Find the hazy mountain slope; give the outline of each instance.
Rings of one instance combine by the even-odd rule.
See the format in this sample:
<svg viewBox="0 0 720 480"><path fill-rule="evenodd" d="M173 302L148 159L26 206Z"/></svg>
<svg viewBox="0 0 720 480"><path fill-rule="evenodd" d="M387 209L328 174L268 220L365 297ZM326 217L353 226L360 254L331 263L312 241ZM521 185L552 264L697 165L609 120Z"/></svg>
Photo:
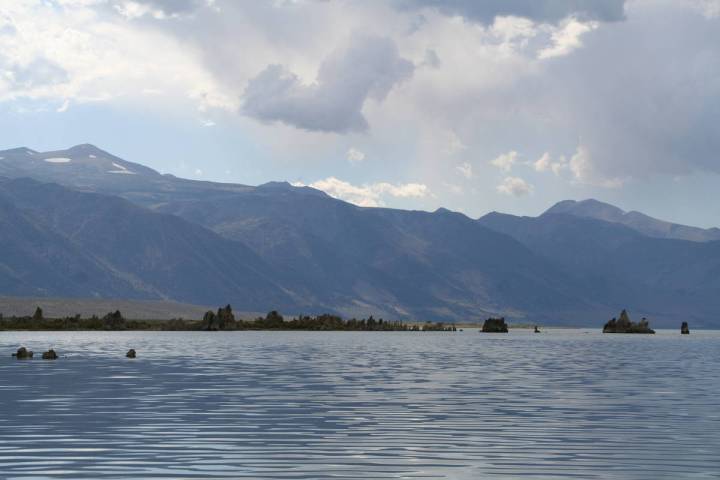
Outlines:
<svg viewBox="0 0 720 480"><path fill-rule="evenodd" d="M716 228L706 229L676 224L656 219L636 211L626 212L616 207L593 199L581 201L566 200L558 203L544 213L549 214L567 214L585 218L591 218L624 225L645 235L658 238L685 240L700 242L720 240L720 229Z"/></svg>
<svg viewBox="0 0 720 480"><path fill-rule="evenodd" d="M317 190L276 182L255 187L178 179L119 159L88 144L63 151L31 154L25 148L0 153L0 168L12 176L35 176L85 191L111 193L130 200L135 206L118 199L90 208L85 202L64 200L65 188L53 198L54 187L46 187L47 206L36 206L33 197L20 188L10 193L27 214L40 220L42 225L102 260L100 268L127 269L114 277L132 285L133 291L188 302L211 304L238 298L248 305L235 304L246 311L279 308L294 312L336 311L345 315L377 315L427 320L476 320L492 314L503 314L515 320L595 325L622 307L650 315L655 321L674 326L681 316L698 324L720 326L718 302L720 243L670 240L623 223L634 216L600 202L562 202L538 219L491 214L477 221L442 209L434 213L362 208L332 198ZM49 158L70 158L66 163L45 162ZM129 173L112 172L109 168L133 171ZM64 201L76 206L58 208Z"/></svg>
<svg viewBox="0 0 720 480"><path fill-rule="evenodd" d="M509 237L490 231L465 216L444 211L434 213L362 208L336 200L312 189L298 189L287 184L273 183L244 192L209 196L202 200L168 201L158 208L206 226L230 238L241 240L284 274L288 283L301 282L307 289L307 295L316 302L333 305L342 312L359 314L379 311L387 315L409 315L418 318L477 319L492 313L503 313L520 318L532 311L533 319L565 315L569 309L575 312L588 306L582 295L554 266L533 254Z"/></svg>
<svg viewBox="0 0 720 480"><path fill-rule="evenodd" d="M229 302L241 303L251 309L265 309L267 305L291 306L297 303L280 287L273 282L267 264L243 245L222 238L212 232L176 217L147 211L120 198L74 191L52 184L44 184L28 179L0 180L0 193L15 206L3 213L3 221L16 222L10 214L19 212L39 226L44 236L30 230L8 230L16 243L30 246L12 256L14 262L22 264L42 255L43 251L82 252L100 267L93 269L87 263L68 261L68 268L86 273L90 286L84 296L96 295L136 298L158 298L210 304ZM126 285L116 290L92 292L96 285L105 283ZM46 293L56 296L67 293L62 286ZM9 261L11 256L3 252L3 261ZM37 294L34 289L20 293ZM54 270L38 268L41 273ZM70 293L83 294L81 289Z"/></svg>
<svg viewBox="0 0 720 480"><path fill-rule="evenodd" d="M578 278L583 291L592 293L592 297L604 303L626 308L649 315L665 324L674 325L679 319L692 320L701 325L718 325L717 316L720 309L720 242L695 242L647 237L626 226L598 220L562 214L547 214L534 218L493 213L479 219L480 224L512 236L534 251Z"/></svg>
<svg viewBox="0 0 720 480"><path fill-rule="evenodd" d="M6 196L0 186L0 244L2 248L0 256L0 291L5 295L42 295L83 296L87 297L111 295L130 296L134 293L132 287L125 281L112 275L110 271L91 255L19 209Z"/></svg>
<svg viewBox="0 0 720 480"><path fill-rule="evenodd" d="M151 238L168 238L159 225L178 217L208 228L232 241L239 251L246 246L266 263L270 278L294 299L288 307L295 311L335 310L346 315L377 315L435 320L477 320L491 314L506 314L515 318L568 319L589 306L567 276L509 237L495 233L464 216L442 211L432 213L360 208L332 198L316 190L275 183L252 187L182 180L145 171L128 162L121 165L139 174L109 174L107 165L94 168L93 162L110 156L88 145L53 153L51 158L70 158L65 164L45 166L47 154L18 152L10 163L24 166L23 174L34 174L34 168L41 169L41 175L80 189L115 193L140 204L174 216L153 217L153 229L142 224L147 212L128 223L101 219L132 217L114 212L130 207L126 204L106 204L102 211L85 211L82 202L69 202L76 206L51 210L35 209L34 213L85 247L95 249L116 268L124 267L133 272L144 271L143 279L153 286L174 282L173 299L192 302L213 303L204 294L224 292L203 281L196 289L195 268L203 268L206 254L213 258L215 249L203 245L206 233L189 238L179 251L197 250L193 269L184 265L185 256L173 256L167 246L143 255L131 255L141 247L131 233L148 231ZM122 248L105 246L113 227L126 235ZM33 209L33 197L16 188L15 193L26 208ZM83 170L82 182L62 168L74 165ZM285 302L265 300L265 308L280 308ZM162 265L167 265L172 274L162 276ZM58 189L49 187L47 195L55 195ZM255 310L257 302L241 308ZM225 260L228 270L235 263ZM68 202L55 198L53 204ZM263 299L261 285L257 297ZM25 156L34 157L29 165Z"/></svg>

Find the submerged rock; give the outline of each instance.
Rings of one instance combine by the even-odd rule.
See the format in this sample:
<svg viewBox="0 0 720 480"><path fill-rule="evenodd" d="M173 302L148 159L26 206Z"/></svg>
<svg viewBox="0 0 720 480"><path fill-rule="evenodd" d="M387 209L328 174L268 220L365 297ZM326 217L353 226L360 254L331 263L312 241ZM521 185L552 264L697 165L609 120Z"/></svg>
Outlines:
<svg viewBox="0 0 720 480"><path fill-rule="evenodd" d="M504 317L500 318L488 318L484 323L482 327L482 332L491 333L508 333L508 328L506 323Z"/></svg>
<svg viewBox="0 0 720 480"><path fill-rule="evenodd" d="M134 349L130 349L126 354L126 357L129 358L136 358L136 352Z"/></svg>
<svg viewBox="0 0 720 480"><path fill-rule="evenodd" d="M614 318L606 323L603 328L603 333L630 333L653 334L656 332L650 328L648 320L644 317L640 322L636 323L631 321L627 312L623 309L618 319Z"/></svg>
<svg viewBox="0 0 720 480"><path fill-rule="evenodd" d="M690 334L688 322L682 322L681 329L681 334Z"/></svg>
<svg viewBox="0 0 720 480"><path fill-rule="evenodd" d="M29 359L33 357L33 352L28 350L24 347L20 347L17 351L17 352L12 354L12 356L16 357L18 359Z"/></svg>
<svg viewBox="0 0 720 480"><path fill-rule="evenodd" d="M49 360L54 360L58 358L58 357L54 349L50 349L49 351L43 353L42 355L42 359Z"/></svg>

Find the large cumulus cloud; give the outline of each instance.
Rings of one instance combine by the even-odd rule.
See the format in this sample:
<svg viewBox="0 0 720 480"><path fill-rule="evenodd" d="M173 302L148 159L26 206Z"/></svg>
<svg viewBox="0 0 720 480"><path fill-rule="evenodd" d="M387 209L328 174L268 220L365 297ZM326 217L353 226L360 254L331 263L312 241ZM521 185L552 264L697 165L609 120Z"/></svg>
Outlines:
<svg viewBox="0 0 720 480"><path fill-rule="evenodd" d="M545 91L542 109L552 109L559 128L573 129L587 154L588 174L595 174L606 180L627 177L640 178L655 174L682 175L698 170L720 172L720 19L707 19L692 11L675 6L658 9L647 3L627 22L593 32L587 39L581 54L550 61L542 83Z"/></svg>
<svg viewBox="0 0 720 480"><path fill-rule="evenodd" d="M303 83L300 78L281 65L270 65L249 81L244 93L242 112L249 116L265 122L278 121L301 129L334 132L365 131L369 125L362 112L363 106L368 99L382 101L394 86L413 75L414 65L400 56L394 42L388 38L360 35L353 35L349 47L335 52L322 63L315 82L308 84Z"/></svg>

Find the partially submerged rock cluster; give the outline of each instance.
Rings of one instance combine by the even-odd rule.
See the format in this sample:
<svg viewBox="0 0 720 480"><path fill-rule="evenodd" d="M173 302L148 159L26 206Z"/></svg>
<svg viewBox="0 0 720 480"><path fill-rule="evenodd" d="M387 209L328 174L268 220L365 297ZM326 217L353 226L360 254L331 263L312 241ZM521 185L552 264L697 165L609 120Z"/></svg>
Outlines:
<svg viewBox="0 0 720 480"><path fill-rule="evenodd" d="M43 353L42 358L42 359L49 360L55 360L59 357L58 356L54 350L55 349L51 349L48 351Z"/></svg>
<svg viewBox="0 0 720 480"><path fill-rule="evenodd" d="M503 316L500 318L488 318L484 323L482 327L482 332L491 333L508 333L508 327Z"/></svg>
<svg viewBox="0 0 720 480"><path fill-rule="evenodd" d="M34 353L25 347L20 347L12 356L20 360L33 359ZM42 354L42 360L55 360L59 358L57 354L54 349L50 349ZM136 358L136 352L134 349L130 349L125 356L128 358Z"/></svg>
<svg viewBox="0 0 720 480"><path fill-rule="evenodd" d="M614 318L606 323L603 328L603 333L630 333L653 334L656 332L649 327L649 321L645 318L636 323L631 321L626 310L623 309L618 319Z"/></svg>
<svg viewBox="0 0 720 480"><path fill-rule="evenodd" d="M33 357L33 352L29 350L26 349L26 347L21 347L19 348L18 348L17 352L12 354L12 356L17 358L18 359L29 359Z"/></svg>

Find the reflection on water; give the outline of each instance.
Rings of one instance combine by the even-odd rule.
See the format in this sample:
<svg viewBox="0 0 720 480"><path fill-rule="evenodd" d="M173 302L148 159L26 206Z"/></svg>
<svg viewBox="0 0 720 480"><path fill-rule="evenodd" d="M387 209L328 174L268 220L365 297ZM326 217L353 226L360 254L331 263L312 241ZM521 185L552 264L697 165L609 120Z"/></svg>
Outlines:
<svg viewBox="0 0 720 480"><path fill-rule="evenodd" d="M688 338L671 331L652 336L603 335L595 331L557 330L538 335L518 330L506 335L480 334L473 330L461 333L261 332L0 332L0 478L123 478L129 476L159 478L452 478L610 478L635 479L720 478L720 332L694 332ZM37 353L52 346L62 356L58 361L17 361L9 356L21 344ZM139 352L135 361L123 357L131 346Z"/></svg>

